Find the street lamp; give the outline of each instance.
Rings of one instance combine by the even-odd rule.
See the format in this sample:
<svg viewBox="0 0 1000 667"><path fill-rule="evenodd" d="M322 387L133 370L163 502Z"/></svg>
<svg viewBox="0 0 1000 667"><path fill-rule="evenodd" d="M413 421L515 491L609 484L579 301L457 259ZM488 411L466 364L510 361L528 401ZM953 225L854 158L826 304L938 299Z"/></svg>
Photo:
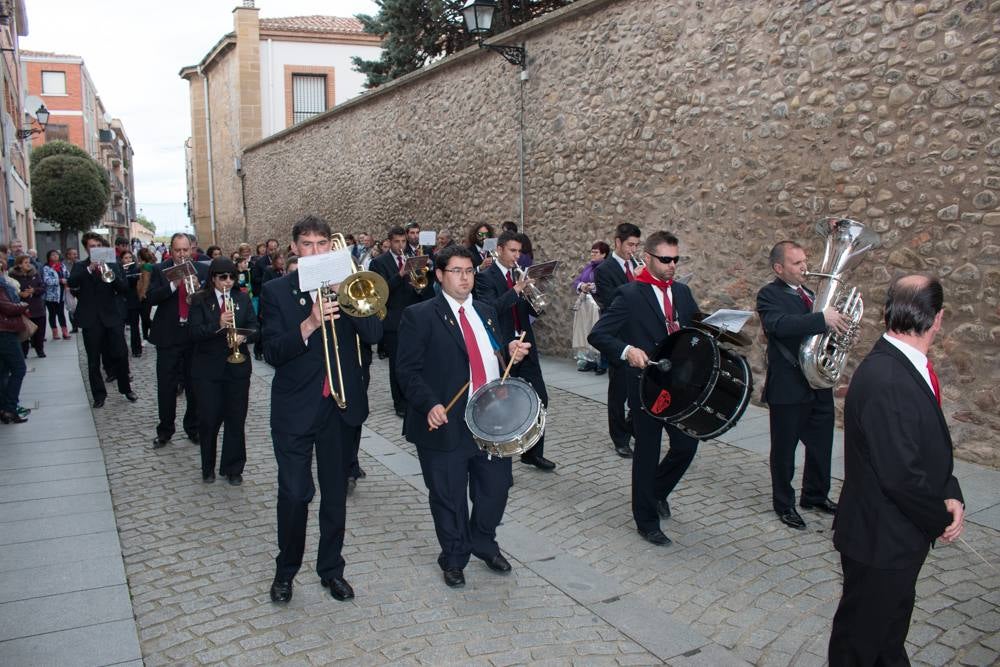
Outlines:
<svg viewBox="0 0 1000 667"><path fill-rule="evenodd" d="M466 28L470 35L475 37L480 48L486 48L497 52L510 63L521 67L523 71L526 67L526 55L524 46L487 44L483 42L483 38L489 36L492 30L493 19L497 4L496 0L471 0L461 9Z"/></svg>
<svg viewBox="0 0 1000 667"><path fill-rule="evenodd" d="M48 124L50 116L50 113L42 103L34 114L40 128L19 129L17 134L19 139L24 140L30 138L32 135L44 132Z"/></svg>

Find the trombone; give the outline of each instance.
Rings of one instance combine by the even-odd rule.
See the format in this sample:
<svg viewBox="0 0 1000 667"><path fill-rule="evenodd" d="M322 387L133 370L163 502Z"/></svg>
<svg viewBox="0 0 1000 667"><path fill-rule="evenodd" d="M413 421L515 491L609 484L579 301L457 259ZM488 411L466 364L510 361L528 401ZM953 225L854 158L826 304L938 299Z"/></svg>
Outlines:
<svg viewBox="0 0 1000 667"><path fill-rule="evenodd" d="M332 396L340 409L346 409L347 399L343 381L343 374L339 354L339 342L335 323L331 321L330 331L333 342L337 382L335 387L333 380L333 367L330 359L326 317L325 300L335 299L343 311L351 317L362 318L374 316L384 320L389 289L386 282L379 274L369 271L361 271L352 257L352 273L340 283L335 293L330 283L323 283L318 292L319 308L322 320L321 327L326 375ZM347 244L342 233L335 233L331 239L331 246L334 251L346 248ZM360 340L356 334L356 342L359 366L361 362Z"/></svg>

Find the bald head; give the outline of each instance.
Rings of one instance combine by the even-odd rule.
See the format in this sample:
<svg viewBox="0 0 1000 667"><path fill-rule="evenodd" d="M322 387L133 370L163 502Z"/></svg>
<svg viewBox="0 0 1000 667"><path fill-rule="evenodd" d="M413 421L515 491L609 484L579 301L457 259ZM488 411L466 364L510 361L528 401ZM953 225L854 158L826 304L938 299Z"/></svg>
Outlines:
<svg viewBox="0 0 1000 667"><path fill-rule="evenodd" d="M888 290L884 312L884 319L887 331L899 334L921 336L928 332L934 325L938 315L943 310L943 288L936 278L922 274L908 274L896 278Z"/></svg>

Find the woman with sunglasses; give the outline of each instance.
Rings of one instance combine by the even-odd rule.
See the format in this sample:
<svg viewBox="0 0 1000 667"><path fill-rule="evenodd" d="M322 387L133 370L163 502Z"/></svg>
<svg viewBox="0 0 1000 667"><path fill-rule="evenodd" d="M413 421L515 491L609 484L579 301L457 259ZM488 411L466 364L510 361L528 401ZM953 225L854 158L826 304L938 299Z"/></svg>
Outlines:
<svg viewBox="0 0 1000 667"><path fill-rule="evenodd" d="M212 260L209 269L209 278L204 287L193 297L188 318L188 329L194 346L191 373L199 414L199 441L201 449L202 479L204 483L214 483L218 432L224 422L225 428L218 475L226 477L231 485L240 486L246 459L245 432L252 364L247 345L248 339L255 339L258 331L257 318L248 295L234 287L238 276L235 263L227 258L219 257ZM242 363L231 363L227 360L233 352L229 347L226 327L233 326L253 333L236 336L243 359Z"/></svg>

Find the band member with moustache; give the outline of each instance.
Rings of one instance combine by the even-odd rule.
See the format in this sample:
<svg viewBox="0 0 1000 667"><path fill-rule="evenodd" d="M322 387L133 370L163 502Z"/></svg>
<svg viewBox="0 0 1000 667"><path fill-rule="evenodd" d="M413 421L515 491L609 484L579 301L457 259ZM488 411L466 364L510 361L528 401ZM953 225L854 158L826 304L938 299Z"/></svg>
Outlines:
<svg viewBox="0 0 1000 667"><path fill-rule="evenodd" d="M641 230L630 222L617 225L614 241L614 251L594 270L594 281L596 291L593 295L602 314L611 307L620 287L634 280L637 269L633 256L640 248ZM608 396L607 403L609 434L617 454L624 458L630 458L634 455L629 442L633 434L632 419L626 415L626 405L629 390L627 384L630 373L625 372L611 364L608 371Z"/></svg>
<svg viewBox="0 0 1000 667"><path fill-rule="evenodd" d="M814 389L808 383L798 363L798 352L803 341L811 335L822 334L831 329L842 332L849 326L850 319L831 306L822 312L812 313L814 293L803 286L808 259L805 252L795 241L778 242L771 250L769 261L776 278L757 293L756 307L767 341L767 371L762 398L769 406L771 451L770 458L773 509L783 523L795 529L805 530L806 524L795 508L795 494L792 484L795 468L795 449L800 440L806 447L800 506L805 509L814 509L831 515L836 513L837 505L828 498L831 485L831 466L834 413L832 389Z"/></svg>
<svg viewBox="0 0 1000 667"><path fill-rule="evenodd" d="M412 257L421 254L419 242L420 226L418 222L414 221L410 221L405 225L406 239L406 244L404 251L406 257Z"/></svg>
<svg viewBox="0 0 1000 667"><path fill-rule="evenodd" d="M413 304L432 298L435 293L431 284L419 292L411 284L409 273L405 270L407 235L403 228L396 226L389 231L390 251L372 261L370 268L384 278L389 288L386 317L383 323L384 334L382 342L389 359L390 390L396 416L404 417L406 413L406 399L398 380L397 367L399 361L397 351L401 329L400 323L404 309ZM431 271L427 274L430 284Z"/></svg>
<svg viewBox="0 0 1000 667"><path fill-rule="evenodd" d="M845 402L845 477L834 527L834 545L840 553L844 577L842 597L834 618L828 653L831 666L862 665L909 665L904 644L915 600L917 576L935 539L949 544L960 537L964 524L963 494L953 472L953 445L941 404L940 384L927 354L942 325L944 292L939 280L921 275L909 275L895 279L888 292L884 313L886 331L852 376Z"/></svg>
<svg viewBox="0 0 1000 667"><path fill-rule="evenodd" d="M198 409L191 376L191 358L193 349L188 329L190 307L187 300L188 292L183 280L179 278L170 282L164 275L165 270L185 263L190 260L191 246L190 238L185 233L176 233L170 238L170 258L154 267L145 299L156 308L149 339L156 347L157 395L159 423L156 428L157 434L152 443L153 450L165 446L175 433L176 407L179 385L184 388L186 407L182 423L187 437L197 445L199 440ZM194 262L199 288L207 278L207 266Z"/></svg>
<svg viewBox="0 0 1000 667"><path fill-rule="evenodd" d="M472 554L483 560L490 569L504 574L512 569L496 542L496 529L502 518L513 476L510 458L489 457L475 443L462 415L469 396L485 383L500 378L505 362L499 350L504 349L517 364L527 356L531 344L505 339L497 325L497 316L493 308L472 298L475 271L470 250L457 245L442 250L435 259L436 275L443 291L432 299L405 309L400 328L408 333L399 342L398 372L408 404L403 435L416 446L441 552L437 560L448 587L464 586L464 569ZM469 390L463 391L450 412L444 407L467 381ZM472 500L471 516L468 502Z"/></svg>
<svg viewBox="0 0 1000 667"><path fill-rule="evenodd" d="M75 262L67 284L77 295L76 319L78 326L82 329L88 364L88 375L95 408L104 407L107 391L101 372L101 355L105 355L108 364L116 376L118 390L132 403L139 399L130 386L124 330L126 311L125 296L129 288L120 263L107 264L115 279L109 283L102 280L102 267L88 258L87 260ZM83 235L82 241L89 255L93 249L105 246L99 234L88 232Z"/></svg>
<svg viewBox="0 0 1000 667"><path fill-rule="evenodd" d="M482 223L472 227L469 231L466 241L466 245L472 254L474 265L478 271L486 270L492 263L492 258L488 252L484 249L484 243L487 239L494 238L496 236L493 226L487 223Z"/></svg>
<svg viewBox="0 0 1000 667"><path fill-rule="evenodd" d="M499 329L503 338L509 340L517 338L523 331L526 335L524 340L531 344L529 355L513 369L511 375L524 379L531 384L544 406L548 405L548 396L539 361L537 345L531 319L539 316L524 296L524 289L534 282L526 277L515 281L513 269L518 263L521 246L517 233L507 231L498 237L497 252L499 263L495 262L487 269L478 273L475 279L474 293L476 301L490 305L496 310ZM547 471L553 470L557 465L544 457L544 433L536 445L520 457L522 462Z"/></svg>
<svg viewBox="0 0 1000 667"><path fill-rule="evenodd" d="M189 333L193 345L191 375L198 407L199 442L201 450L202 480L207 483L214 482L219 428L225 424L219 474L235 486L242 484L242 475L246 461L245 426L248 409L250 381L252 370L247 341L256 337L258 323L249 296L235 287L238 274L235 262L219 256L209 266L209 278L204 288L193 297L189 314ZM232 352L225 329L230 326L254 333L237 335L238 347L245 360L241 363L229 363L228 358ZM225 297L228 293L232 306L227 306Z"/></svg>
<svg viewBox="0 0 1000 667"><path fill-rule="evenodd" d="M668 335L691 325L693 316L699 309L688 286L673 280L680 257L678 239L671 232L659 231L647 237L644 247L645 269L637 273L635 281L621 286L614 301L601 317L588 338L589 342L607 356L626 380L636 442L632 465L632 509L637 528L644 539L656 545L669 545L672 541L660 530L660 518L669 518L671 514L668 497L689 466L697 451L698 441L674 426L651 417L641 407L639 375L653 352ZM660 461L661 439L664 428L668 434L670 445L667 455Z"/></svg>
<svg viewBox="0 0 1000 667"><path fill-rule="evenodd" d="M337 601L353 598L355 593L344 577L345 562L341 554L345 535L347 470L353 455L353 444L369 412L356 343L374 343L382 336L382 324L377 317L354 318L340 311L336 299L324 299L325 321L314 293L300 291L298 270L265 284L261 297L264 313L264 348L266 361L276 368L271 389L271 424L273 445L278 467L277 532L279 550L270 596L273 602L286 603L292 598L294 577L302 565L309 506L316 490L312 476L312 456L315 449L320 494L319 523L320 533L316 570L323 584ZM299 258L331 251L331 230L327 221L308 215L297 222L292 229L293 246ZM341 409L335 401L334 391L346 398L346 407ZM329 354L333 379L327 377L324 354ZM344 384L338 388L338 359ZM328 348L325 352L322 327L326 327ZM334 329L339 343L334 347Z"/></svg>

